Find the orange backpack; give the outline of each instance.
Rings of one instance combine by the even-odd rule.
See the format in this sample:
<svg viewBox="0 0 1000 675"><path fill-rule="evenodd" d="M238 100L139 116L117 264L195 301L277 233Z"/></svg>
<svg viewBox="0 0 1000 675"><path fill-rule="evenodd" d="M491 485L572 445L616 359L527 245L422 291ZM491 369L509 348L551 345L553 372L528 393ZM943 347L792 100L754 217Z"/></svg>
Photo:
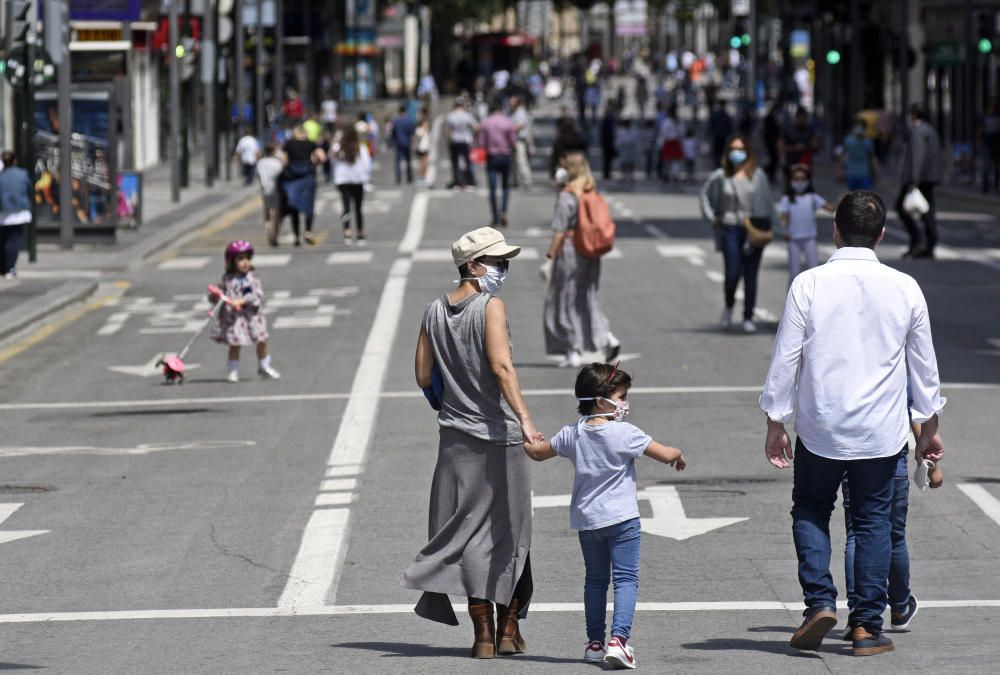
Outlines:
<svg viewBox="0 0 1000 675"><path fill-rule="evenodd" d="M579 255L588 258L598 258L609 252L613 248L616 230L616 225L612 219L610 210L604 198L595 189L584 193L578 197L578 221L574 232L573 241L575 249Z"/></svg>

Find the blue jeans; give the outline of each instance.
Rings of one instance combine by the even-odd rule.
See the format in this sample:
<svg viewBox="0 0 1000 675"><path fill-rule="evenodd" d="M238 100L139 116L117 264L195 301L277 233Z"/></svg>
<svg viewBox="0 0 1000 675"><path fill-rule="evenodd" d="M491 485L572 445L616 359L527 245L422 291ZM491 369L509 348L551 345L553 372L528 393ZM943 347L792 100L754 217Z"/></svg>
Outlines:
<svg viewBox="0 0 1000 675"><path fill-rule="evenodd" d="M891 511L891 553L888 580L888 598L890 609L895 612L905 611L910 595L910 569L907 543L905 538L908 507L908 493L909 479L906 448L899 456L894 479L894 494ZM854 563L856 542L851 511L849 480L845 477L842 487L846 531L845 564L846 589L849 609L853 611L856 601L854 590Z"/></svg>
<svg viewBox="0 0 1000 675"><path fill-rule="evenodd" d="M735 304L735 293L741 277L744 281L744 319L752 321L756 300L758 275L763 249L748 247L746 231L742 225L738 226L722 225L720 236L720 245L724 260L725 277L724 288L725 308L732 309Z"/></svg>
<svg viewBox="0 0 1000 675"><path fill-rule="evenodd" d="M635 518L596 530L582 530L578 533L586 569L584 591L585 612L588 641L605 641L607 590L613 576L614 582L614 608L611 635L629 639L631 634L631 627L637 599L640 555L640 518Z"/></svg>
<svg viewBox="0 0 1000 675"><path fill-rule="evenodd" d="M493 226L499 223L499 215L507 213L509 197L509 186L511 167L511 157L507 155L490 155L487 159L487 169L489 185L489 193L492 222ZM498 212L496 191L498 177L502 186L502 206Z"/></svg>
<svg viewBox="0 0 1000 675"><path fill-rule="evenodd" d="M793 487L792 529L798 560L798 575L807 608L836 607L837 590L830 572L831 547L829 524L838 490L845 475L850 479L852 524L855 534L854 589L856 600L852 615L852 625L863 627L872 632L880 631L886 603L891 546L891 515L897 455L884 458L856 460L832 460L811 453L798 438L795 449Z"/></svg>
<svg viewBox="0 0 1000 675"><path fill-rule="evenodd" d="M847 188L849 191L862 190L871 190L873 186L873 180L871 176L847 176Z"/></svg>
<svg viewBox="0 0 1000 675"><path fill-rule="evenodd" d="M402 166L405 165L407 182L412 184L413 180L413 176L411 158L411 148L408 146L401 146L397 145L395 148L395 160L394 164L395 172L395 179L397 184L402 183Z"/></svg>

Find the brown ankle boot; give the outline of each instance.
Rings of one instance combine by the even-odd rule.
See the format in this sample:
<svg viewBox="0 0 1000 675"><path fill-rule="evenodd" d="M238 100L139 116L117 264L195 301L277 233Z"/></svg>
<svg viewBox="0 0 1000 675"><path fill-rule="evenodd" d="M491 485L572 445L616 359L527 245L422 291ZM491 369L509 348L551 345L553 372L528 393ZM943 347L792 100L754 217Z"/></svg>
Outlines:
<svg viewBox="0 0 1000 675"><path fill-rule="evenodd" d="M483 603L479 604L469 604L468 609L473 624L475 640L472 650L472 657L485 659L494 658L496 635L493 611L493 603Z"/></svg>
<svg viewBox="0 0 1000 675"><path fill-rule="evenodd" d="M514 599L509 606L497 605L497 652L501 655L520 654L526 652L526 644L519 630L518 600Z"/></svg>

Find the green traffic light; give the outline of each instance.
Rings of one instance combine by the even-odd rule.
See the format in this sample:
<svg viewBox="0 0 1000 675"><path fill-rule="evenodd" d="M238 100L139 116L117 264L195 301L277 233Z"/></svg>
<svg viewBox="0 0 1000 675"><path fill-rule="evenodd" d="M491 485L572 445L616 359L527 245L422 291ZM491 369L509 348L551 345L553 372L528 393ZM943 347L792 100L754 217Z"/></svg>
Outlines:
<svg viewBox="0 0 1000 675"><path fill-rule="evenodd" d="M731 48L736 49L740 48L742 44L742 40L740 36L733 35L730 40L730 44Z"/></svg>
<svg viewBox="0 0 1000 675"><path fill-rule="evenodd" d="M184 45L180 44L175 47L175 54L178 59L183 59L185 55L186 51Z"/></svg>
<svg viewBox="0 0 1000 675"><path fill-rule="evenodd" d="M987 54L991 52L993 47L992 42L989 38L981 38L978 42L978 51L983 54Z"/></svg>
<svg viewBox="0 0 1000 675"><path fill-rule="evenodd" d="M826 56L826 60L828 64L833 65L839 63L841 59L841 55L838 50L832 49L827 52Z"/></svg>
<svg viewBox="0 0 1000 675"><path fill-rule="evenodd" d="M740 41L743 46L749 46L751 42L751 36L747 33L745 33L740 36Z"/></svg>

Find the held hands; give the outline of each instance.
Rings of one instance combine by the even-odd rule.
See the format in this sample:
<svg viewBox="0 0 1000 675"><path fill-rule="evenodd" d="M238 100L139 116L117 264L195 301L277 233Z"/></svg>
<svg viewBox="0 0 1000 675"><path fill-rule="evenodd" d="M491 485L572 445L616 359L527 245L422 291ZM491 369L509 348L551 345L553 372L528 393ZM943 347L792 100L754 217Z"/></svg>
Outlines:
<svg viewBox="0 0 1000 675"><path fill-rule="evenodd" d="M767 431L765 443L765 454L769 462L775 467L781 469L789 468L793 459L793 453L788 435L783 424L769 419L767 423Z"/></svg>
<svg viewBox="0 0 1000 675"><path fill-rule="evenodd" d="M917 440L916 444L915 453L917 461L925 459L929 460L937 464L942 458L944 453L943 442L939 434L935 432L933 433L921 433Z"/></svg>
<svg viewBox="0 0 1000 675"><path fill-rule="evenodd" d="M520 423L525 445L537 445L545 442L545 436L536 429L532 421L526 418Z"/></svg>

